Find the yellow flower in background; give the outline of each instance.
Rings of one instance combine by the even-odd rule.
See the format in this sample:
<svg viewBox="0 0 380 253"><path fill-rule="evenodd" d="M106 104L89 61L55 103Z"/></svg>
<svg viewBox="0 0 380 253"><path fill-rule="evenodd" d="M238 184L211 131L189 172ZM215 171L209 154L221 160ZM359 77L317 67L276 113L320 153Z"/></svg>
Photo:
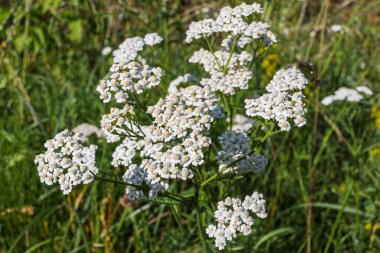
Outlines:
<svg viewBox="0 0 380 253"><path fill-rule="evenodd" d="M270 53L264 58L261 64L261 66L263 69L265 73L265 77L263 78L265 83L269 82L271 77L273 76L277 69L280 63L280 59L278 54L274 53Z"/></svg>
<svg viewBox="0 0 380 253"><path fill-rule="evenodd" d="M370 156L375 156L380 157L380 148L373 148L370 152Z"/></svg>
<svg viewBox="0 0 380 253"><path fill-rule="evenodd" d="M343 183L339 185L338 190L341 192L346 192L347 190L347 184Z"/></svg>
<svg viewBox="0 0 380 253"><path fill-rule="evenodd" d="M375 126L376 128L380 128L380 108L376 106L373 106L372 109L372 115L374 119ZM376 157L380 157L380 148L373 148L370 152L370 156Z"/></svg>
<svg viewBox="0 0 380 253"><path fill-rule="evenodd" d="M380 128L380 108L376 107L378 106L373 106L372 109L372 116L374 117L375 121L375 126L378 128Z"/></svg>
<svg viewBox="0 0 380 253"><path fill-rule="evenodd" d="M375 232L378 230L380 230L380 223L378 223L371 225L373 224L369 223L367 224L366 224L364 228L366 229L364 230L369 230L369 231L373 230Z"/></svg>

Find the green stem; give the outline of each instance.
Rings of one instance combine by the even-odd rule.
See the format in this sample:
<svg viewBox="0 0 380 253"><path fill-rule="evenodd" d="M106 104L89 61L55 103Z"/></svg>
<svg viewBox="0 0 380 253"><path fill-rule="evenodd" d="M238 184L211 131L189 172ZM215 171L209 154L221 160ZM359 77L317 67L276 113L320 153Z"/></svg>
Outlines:
<svg viewBox="0 0 380 253"><path fill-rule="evenodd" d="M230 62L235 49L237 41L237 37L234 37L232 48L231 48L229 57L227 62L225 66L224 67L224 71L223 71L226 75L228 68Z"/></svg>
<svg viewBox="0 0 380 253"><path fill-rule="evenodd" d="M197 190L197 205L196 209L197 211L196 218L198 231L199 237L202 243L203 251L203 252L207 252L207 248L205 242L203 229L204 227L202 223L201 210L201 205L205 205L205 201L203 199L203 189L201 185Z"/></svg>
<svg viewBox="0 0 380 253"><path fill-rule="evenodd" d="M204 41L205 40L209 50L213 56L214 59L219 69L219 71L222 71L222 68L216 56L215 55L214 51L208 39L209 38L204 37Z"/></svg>
<svg viewBox="0 0 380 253"><path fill-rule="evenodd" d="M136 101L138 106L143 109L143 110L148 117L153 121L154 121L153 117L148 113L147 114L147 110L146 106L143 105L140 101L136 95L137 94L132 93Z"/></svg>
<svg viewBox="0 0 380 253"><path fill-rule="evenodd" d="M230 121L229 124L230 122L229 126L231 132L233 125L233 118L234 110L233 112L234 108L232 107L228 108L230 109L230 113L229 117ZM232 97L232 96L229 97L230 103L229 102L228 106L231 106L232 102L233 104Z"/></svg>
<svg viewBox="0 0 380 253"><path fill-rule="evenodd" d="M114 180L116 179L105 178L100 176L96 176L96 175L92 173L94 175L94 179L96 180L100 180L101 181L113 183L120 184L133 187L137 189L141 189L141 187L137 185L132 184L124 182L125 181Z"/></svg>
<svg viewBox="0 0 380 253"><path fill-rule="evenodd" d="M331 244L337 228L339 223L340 223L342 217L343 211L345 208L347 204L351 190L351 181L348 186L348 188L344 197L343 202L338 214L332 227L331 230L330 234L328 238L329 238L324 250L324 253L328 253ZM311 204L310 202L309 204Z"/></svg>
<svg viewBox="0 0 380 253"><path fill-rule="evenodd" d="M94 179L97 180L113 183L120 184L128 186L133 187L139 190L144 190L144 187L137 185L131 184L126 182L108 178L103 178L105 177L98 176L92 173L94 175ZM171 199L182 203L184 198L182 196L169 192L165 192L161 194L163 196Z"/></svg>
<svg viewBox="0 0 380 253"><path fill-rule="evenodd" d="M230 107L226 97L223 93L221 96L223 100L224 107L226 108L228 118L230 118L230 131L232 127L231 122L232 122L231 119L232 115Z"/></svg>

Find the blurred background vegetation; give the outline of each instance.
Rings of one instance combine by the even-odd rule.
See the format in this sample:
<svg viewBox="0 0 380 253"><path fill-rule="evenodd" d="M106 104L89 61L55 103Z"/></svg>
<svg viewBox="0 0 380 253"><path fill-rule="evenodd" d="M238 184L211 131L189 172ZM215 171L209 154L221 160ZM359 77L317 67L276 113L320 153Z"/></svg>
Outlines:
<svg viewBox="0 0 380 253"><path fill-rule="evenodd" d="M40 183L33 160L35 155L43 151L43 142L65 128L72 128L82 123L99 124L101 114L108 110L102 104L96 92L97 82L106 74L111 62L110 56L101 55L102 48L109 46L115 49L124 38L156 31L166 40L157 52L156 63L166 70L165 84L178 75L193 71L195 67L186 61L198 45L184 46L184 34L190 21L213 16L222 6L238 4L242 1L221 1L179 0L165 1L79 0L35 0L13 1L1 0L0 6L0 252L201 252L202 248L196 234L191 210L181 210L190 215L184 215L173 207L127 201L123 196L123 187L96 182L90 186L78 186L70 196L63 196L57 187L47 187ZM262 89L278 68L288 64L313 65L312 76L320 81L307 89L308 125L271 139L267 142L264 153L271 160L267 171L262 175L247 176L241 184L245 187L232 194L239 196L256 190L263 193L268 202L269 218L259 223L251 236L239 238L227 251L245 252L380 252L380 110L379 106L380 76L380 1L374 0L315 0L259 1L265 8L264 20L271 24L280 41L279 45L271 49L256 65L257 82ZM376 95L359 103L339 102L325 108L317 102L341 86L354 87L366 84ZM113 147L99 140L99 168L110 169L109 160ZM336 24L344 28L337 32L331 27Z"/></svg>

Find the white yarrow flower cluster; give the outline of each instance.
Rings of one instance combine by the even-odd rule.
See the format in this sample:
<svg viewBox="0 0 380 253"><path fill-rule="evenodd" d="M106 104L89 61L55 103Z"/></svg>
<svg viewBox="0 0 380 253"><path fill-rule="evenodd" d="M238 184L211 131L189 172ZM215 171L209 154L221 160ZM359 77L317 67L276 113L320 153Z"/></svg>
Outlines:
<svg viewBox="0 0 380 253"><path fill-rule="evenodd" d="M121 144L117 146L114 152L113 153L113 159L111 163L112 165L116 167L121 166L127 167L131 165L132 164L132 160L136 155L136 154L143 146L143 141L141 140L137 140L130 138L125 138Z"/></svg>
<svg viewBox="0 0 380 253"><path fill-rule="evenodd" d="M161 37L156 33L149 33L151 34L146 34L144 38L136 36L137 37L128 38L125 40L120 44L118 49L113 52L113 62L116 64L126 64L130 62L135 60L138 56L138 53L143 50L145 45L152 46L159 44L163 41L162 37Z"/></svg>
<svg viewBox="0 0 380 253"><path fill-rule="evenodd" d="M185 84L191 82L198 82L199 80L197 77L191 74L187 73L187 74L180 76L177 77L177 78L170 82L168 89L168 93L171 94L175 93L179 91L179 88L178 88L181 84Z"/></svg>
<svg viewBox="0 0 380 253"><path fill-rule="evenodd" d="M189 43L195 40L210 36L216 33L229 33L233 35L237 35L241 34L245 31L248 26L248 24L244 21L244 17L250 16L254 14L261 14L263 10L260 5L256 3L249 5L244 3L234 8L228 7L222 8L217 18L215 19L206 19L199 21L191 23L186 33L186 37L185 42Z"/></svg>
<svg viewBox="0 0 380 253"><path fill-rule="evenodd" d="M228 197L223 201L218 202L217 209L214 214L214 218L217 223L216 225L211 224L206 229L206 234L211 238L215 238L215 245L220 251L226 247L228 241L231 241L238 236L238 232L246 236L252 232L252 228L255 223L254 215L262 219L267 217L265 206L265 201L262 194L255 192L250 196L246 196L243 202L241 199Z"/></svg>
<svg viewBox="0 0 380 253"><path fill-rule="evenodd" d="M328 32L333 33L342 33L347 32L349 31L348 27L344 26L346 25L336 24L331 25L328 29Z"/></svg>
<svg viewBox="0 0 380 253"><path fill-rule="evenodd" d="M88 141L88 137L92 135L96 135L98 139L99 138L105 138L105 134L103 133L101 129L94 125L86 123L83 123L72 129L73 134L74 133L79 133L82 140L83 141Z"/></svg>
<svg viewBox="0 0 380 253"><path fill-rule="evenodd" d="M117 103L122 103L126 102L127 98L129 97L128 92L130 92L139 94L146 90L158 85L161 81L161 77L163 76L164 72L162 69L157 67L153 68L148 65L139 63L138 61L133 61L126 64L114 64L110 70L112 73L109 79L102 80L98 86L96 90L100 93L100 97L104 103L108 103L113 97Z"/></svg>
<svg viewBox="0 0 380 253"><path fill-rule="evenodd" d="M235 47L243 48L249 45L255 40L262 40L265 46L269 46L277 42L276 36L269 30L270 26L262 22L253 22L249 24L244 19L254 14L261 14L263 11L260 5L256 3L249 5L245 3L234 8L228 7L222 8L216 19L207 19L191 23L186 33L186 42L190 43L195 39L206 38L217 33L228 33L227 38L223 40L222 45L223 50L212 52L202 49L194 53L189 61L193 63L198 63L202 65L206 72L210 73L210 78L201 79L201 84L209 86L215 91L219 91L227 95L234 95L237 91L248 89L248 84L252 77L252 71L245 65L252 60L251 54L245 51L231 54L232 45L235 43Z"/></svg>
<svg viewBox="0 0 380 253"><path fill-rule="evenodd" d="M162 38L156 33L146 34L145 38L137 37L129 38L119 45L119 48L113 52L113 64L110 69L111 75L108 79L101 80L96 90L100 93L100 97L104 103L108 103L113 97L117 103L124 103L128 97L128 92L141 93L145 90L157 86L160 82L164 72L160 67L152 67L144 63L145 61L137 54L143 50L145 45L153 46L162 42Z"/></svg>
<svg viewBox="0 0 380 253"><path fill-rule="evenodd" d="M238 54L234 52L231 56L228 51L216 51L214 55L210 52L204 49L197 50L189 60L189 62L201 64L206 72L210 74L210 78L203 78L200 83L205 86L210 86L213 91L219 91L225 94L232 95L238 90L248 89L248 83L252 77L252 73L245 65L252 60L252 56L248 52L244 51ZM222 69L227 68L224 73Z"/></svg>
<svg viewBox="0 0 380 253"><path fill-rule="evenodd" d="M126 64L136 59L138 52L142 51L144 47L144 42L143 38L136 36L137 37L128 38L125 40L120 44L118 49L113 51L113 60L114 64Z"/></svg>
<svg viewBox="0 0 380 253"><path fill-rule="evenodd" d="M253 41L258 40L262 40L265 46L270 46L276 43L277 43L277 38L273 32L269 30L270 26L269 24L262 22L251 22L253 23L249 24L242 34L237 40L235 46L239 48L243 48L250 44ZM234 41L234 36L230 35L223 40L221 45L225 48L229 50L230 50L233 45Z"/></svg>
<svg viewBox="0 0 380 253"><path fill-rule="evenodd" d="M152 117L153 123L148 126L139 126L129 122L134 113L131 106L127 105L122 109L112 108L111 113L103 116L102 121L102 127L106 134L108 142L120 140L122 136L127 136L122 143L118 146L113 154L113 166L126 166L128 172L125 177L127 182L136 184L133 175L139 175L137 182L143 181L144 185L149 187L149 196L156 196L160 192L166 190L170 179L186 180L193 177L193 172L188 168L192 165L197 166L204 163L203 149L211 143L206 134L215 118L224 116L217 104L218 99L208 86L202 87L193 85L182 89L158 101L156 105L148 107L147 111ZM144 196L142 191L136 191L131 187L127 187L126 192L130 198L137 198ZM139 165L132 163L135 156L144 160Z"/></svg>
<svg viewBox="0 0 380 253"><path fill-rule="evenodd" d="M216 103L218 100L209 87L190 86L181 90L174 94L170 94L164 99L160 99L155 106L149 107L148 111L154 118L153 125L146 128L145 135L145 142L150 144L145 149L153 149L155 152L146 151L152 159L161 164L153 171L148 171L149 176L153 181L157 178L172 179L178 178L184 180L191 178L194 174L187 168L191 165L196 166L203 164L204 158L202 149L206 148L210 144L210 140L206 135L214 118L213 112L217 109Z"/></svg>
<svg viewBox="0 0 380 253"><path fill-rule="evenodd" d="M252 155L252 150L249 144L249 139L245 133L237 131L226 131L218 139L222 147L218 153L217 158L220 163L219 167L219 171L223 170L223 173L247 173L254 172L256 173L264 171L268 163L268 161L264 156L260 155ZM234 163L236 163L230 167L226 167Z"/></svg>
<svg viewBox="0 0 380 253"><path fill-rule="evenodd" d="M97 175L98 169L95 164L95 152L98 146L94 145L87 147L80 145L81 138L80 134L73 134L66 129L54 137L54 139L48 140L45 144L46 151L42 154L36 156L35 163L38 164L38 172L41 182L50 185L58 183L63 193L67 194L71 192L73 186L83 183L87 184L93 181L95 173Z"/></svg>
<svg viewBox="0 0 380 253"><path fill-rule="evenodd" d="M101 134L96 127L89 125L80 125L74 129L75 134L65 130L46 142L45 146L47 151L35 157L41 182L50 185L58 183L64 194L68 194L75 185L92 182L98 172L95 162L96 145L86 147L79 143L92 134L105 137L108 143L119 142L112 155L111 165L123 174L126 195L131 200L161 197L167 198L182 204L192 204L187 197L168 191L170 182L174 180L191 181L195 182L194 200L199 201L199 188L206 190L209 183L215 181L221 173L256 173L264 171L269 161L262 155L254 153L259 146L251 147L258 125L255 120L236 113L240 106L238 97L233 97L237 92L248 89L253 75L252 71L256 58L268 47L277 42L277 38L270 30L270 25L256 20L256 16L262 14L263 10L258 3L222 8L217 17L191 23L186 33L186 43L205 38L208 50L201 48L192 55L189 62L201 65L206 73L207 77L199 78L191 74L180 75L169 84L167 95L161 98L156 97L167 93L161 84L164 72L161 68L150 66L140 53L146 48L160 44L164 40L156 33L149 33L142 37L126 38L113 53L113 61L109 75L99 82L97 89L103 102L112 104L109 112L101 116ZM281 130L290 131L291 122L300 127L306 123L304 115L306 111L302 91L307 86L307 80L299 69L293 67L277 71L266 87L266 94L245 100L246 115L276 121ZM261 193L255 192L250 196L246 196L244 200L227 197L224 201L220 201L214 214L215 224L209 225L206 230L207 235L215 241L215 246L220 250L240 234L249 235L252 231L256 217L263 219L267 217L265 202ZM358 87L355 94L348 92L344 96L336 93L332 99L342 96L348 100L359 99L360 93L368 94L372 92L364 87ZM218 39L208 40L212 34L222 38L221 46L212 44ZM112 48L104 48L101 54L106 55L112 52ZM112 175L116 178L103 178L107 181L116 181L117 175ZM273 133L269 131L261 140L263 141ZM226 120L231 129L225 132ZM225 120L224 108L230 117ZM219 166L216 174L214 166Z"/></svg>
<svg viewBox="0 0 380 253"><path fill-rule="evenodd" d="M335 91L335 93L322 99L321 103L327 106L336 101L343 101L345 100L351 102L358 102L360 101L364 98L363 95L369 96L374 94L373 93L368 87L364 86L359 86L354 89L351 89L346 87L342 87Z"/></svg>
<svg viewBox="0 0 380 253"><path fill-rule="evenodd" d="M169 187L167 181L161 180L157 182L154 182L148 178L148 167L150 162L147 160L143 160L140 166L135 164L131 164L128 168L123 176L123 180L127 183L139 186L148 186L148 197L157 197L158 193L166 191ZM146 196L143 190L137 189L132 186L126 186L126 194L130 200L134 200L139 199Z"/></svg>
<svg viewBox="0 0 380 253"><path fill-rule="evenodd" d="M282 131L290 131L291 125L288 119L293 119L295 125L299 127L306 124L306 119L303 117L306 110L304 102L302 100L304 96L301 91L297 91L305 88L308 81L300 71L293 67L281 70L280 70L275 74L271 82L266 87L268 93L254 99L245 99L245 104L246 114L251 117L259 116L267 120L275 120Z"/></svg>
<svg viewBox="0 0 380 253"><path fill-rule="evenodd" d="M156 33L149 33L151 34L147 34L144 38L144 41L145 45L152 46L159 44L162 42L163 42L163 38L161 37Z"/></svg>
<svg viewBox="0 0 380 253"><path fill-rule="evenodd" d="M106 138L107 142L115 142L120 140L120 136L129 135L135 135L136 131L140 131L136 125L130 120L134 114L133 107L127 104L121 109L117 108L111 108L110 113L102 115L101 123L101 127L104 134Z"/></svg>
<svg viewBox="0 0 380 253"><path fill-rule="evenodd" d="M282 69L278 70L275 74L272 79L266 87L267 92L286 91L303 90L306 86L308 82L308 81L304 75L300 70L295 67L288 67L290 68Z"/></svg>

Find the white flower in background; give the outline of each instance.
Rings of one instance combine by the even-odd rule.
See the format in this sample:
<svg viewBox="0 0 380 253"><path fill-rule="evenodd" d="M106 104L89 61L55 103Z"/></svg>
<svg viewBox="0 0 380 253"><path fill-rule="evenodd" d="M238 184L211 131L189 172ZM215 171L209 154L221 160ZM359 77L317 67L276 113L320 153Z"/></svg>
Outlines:
<svg viewBox="0 0 380 253"><path fill-rule="evenodd" d="M290 36L291 30L288 28L286 27L282 29L282 34L287 38Z"/></svg>
<svg viewBox="0 0 380 253"><path fill-rule="evenodd" d="M304 89L307 83L307 80L303 74L298 70L292 67L287 69L280 70L276 73L271 81L266 88L268 93L253 99L245 99L245 104L246 114L251 117L259 116L267 120L276 120L281 130L286 131L290 131L291 125L288 119L293 119L295 125L299 127L307 124L304 115L306 111L305 105L302 99L304 96L300 90Z"/></svg>
<svg viewBox="0 0 380 253"><path fill-rule="evenodd" d="M227 244L228 241L231 241L238 236L238 232L246 236L252 232L252 228L255 223L254 214L259 218L263 219L267 217L265 206L265 201L262 194L255 192L250 196L246 196L243 202L241 199L228 197L223 201L218 202L217 209L214 214L214 218L217 223L216 225L211 224L206 229L206 234L211 238L215 238L215 245L219 250L223 250Z"/></svg>
<svg viewBox="0 0 380 253"><path fill-rule="evenodd" d="M329 33L330 32L335 33L341 32L343 33L348 31L347 27L343 25L339 24L334 24L332 25L328 28Z"/></svg>
<svg viewBox="0 0 380 253"><path fill-rule="evenodd" d="M322 99L321 103L327 106L336 101L341 101L345 100L351 102L358 102L362 100L364 98L363 95L371 96L373 93L368 87L364 86L359 86L354 89L351 89L346 87L342 87L335 91L335 93Z"/></svg>
<svg viewBox="0 0 380 253"><path fill-rule="evenodd" d="M178 87L182 84L185 84L191 82L198 82L199 80L197 77L191 74L188 73L182 76L178 76L177 78L170 82L168 89L169 94L171 94L175 93L179 91Z"/></svg>
<svg viewBox="0 0 380 253"><path fill-rule="evenodd" d="M262 172L267 167L268 161L264 156L260 155L252 155L252 150L249 144L250 140L245 133L236 131L226 131L222 136L218 137L218 139L222 147L218 153L217 158L220 161L219 170L224 170L223 174L224 173L229 173L233 172L237 173ZM225 169L225 167L233 163L233 162L237 163L229 168ZM239 160L239 162L235 162Z"/></svg>
<svg viewBox="0 0 380 253"><path fill-rule="evenodd" d="M95 152L98 146L94 145L87 147L80 145L80 134L73 134L66 129L54 137L54 139L48 140L45 144L46 151L42 154L36 156L35 163L38 164L38 172L41 182L50 185L58 183L63 193L66 194L71 193L72 187L81 183L87 184L93 181L95 173L97 175L98 169L95 164Z"/></svg>
<svg viewBox="0 0 380 253"><path fill-rule="evenodd" d="M106 47L102 49L101 53L103 56L107 56L108 55L112 52L112 48L110 47Z"/></svg>
<svg viewBox="0 0 380 253"><path fill-rule="evenodd" d="M153 46L159 44L163 41L163 38L161 37L156 33L149 33L151 34L146 34L144 38L144 40L145 44L149 46Z"/></svg>
<svg viewBox="0 0 380 253"><path fill-rule="evenodd" d="M368 87L364 86L359 86L355 88L357 91L366 95L373 95L373 93Z"/></svg>
<svg viewBox="0 0 380 253"><path fill-rule="evenodd" d="M81 124L72 129L72 132L80 134L81 136L82 141L88 141L88 137L92 135L96 135L99 138L105 138L105 134L103 133L101 129L94 125L86 123L82 123L84 124Z"/></svg>
<svg viewBox="0 0 380 253"><path fill-rule="evenodd" d="M237 131L246 132L250 130L254 127L255 123L256 122L252 119L240 114L237 114L234 116L232 130ZM230 122L229 118L227 118L227 122Z"/></svg>

